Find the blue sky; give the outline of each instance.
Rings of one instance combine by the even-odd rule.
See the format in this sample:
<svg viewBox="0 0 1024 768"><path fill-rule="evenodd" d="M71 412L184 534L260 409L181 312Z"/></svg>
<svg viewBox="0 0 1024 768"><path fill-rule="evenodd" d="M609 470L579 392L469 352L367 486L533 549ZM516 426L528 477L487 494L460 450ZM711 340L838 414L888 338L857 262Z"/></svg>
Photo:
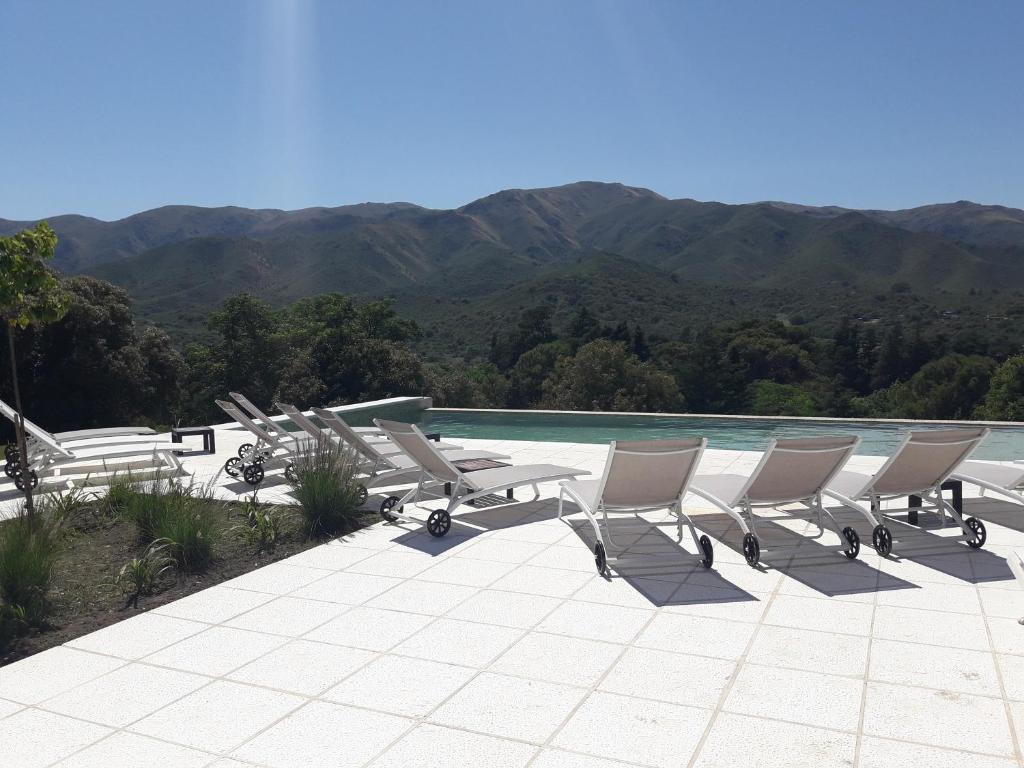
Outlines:
<svg viewBox="0 0 1024 768"><path fill-rule="evenodd" d="M108 219L169 203L283 208L399 200L450 208L503 188L545 186L589 178L645 186L669 196L740 202L766 199L888 208L962 199L1024 207L1024 4L1020 0L956 2L727 1L609 2L598 0L489 2L238 0L151 2L0 0L4 48L0 63L0 217L23 220L73 211Z"/></svg>

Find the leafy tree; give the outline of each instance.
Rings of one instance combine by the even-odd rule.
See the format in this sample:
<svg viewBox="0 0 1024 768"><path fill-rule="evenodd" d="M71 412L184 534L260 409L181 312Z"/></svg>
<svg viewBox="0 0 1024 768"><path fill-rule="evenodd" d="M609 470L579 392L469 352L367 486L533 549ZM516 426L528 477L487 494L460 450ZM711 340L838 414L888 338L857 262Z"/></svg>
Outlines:
<svg viewBox="0 0 1024 768"><path fill-rule="evenodd" d="M1018 355L1008 359L996 369L991 379L990 388L978 413L981 418L991 420L1024 421L1024 355Z"/></svg>
<svg viewBox="0 0 1024 768"><path fill-rule="evenodd" d="M510 387L508 379L491 363L483 363L475 366L469 370L468 375L473 383L478 394L479 407L492 408L502 408L506 407Z"/></svg>
<svg viewBox="0 0 1024 768"><path fill-rule="evenodd" d="M689 343L669 342L658 346L654 353L654 362L661 369L669 372L673 375L689 409L699 413L736 412L741 409L745 398L744 392L746 383L735 364L725 359L725 346L727 341L722 334L709 329L703 329L695 334Z"/></svg>
<svg viewBox="0 0 1024 768"><path fill-rule="evenodd" d="M514 364L522 354L540 344L547 343L555 340L555 335L551 324L552 309L550 305L544 304L524 311L510 341L510 355L505 371Z"/></svg>
<svg viewBox="0 0 1024 768"><path fill-rule="evenodd" d="M642 362L626 348L625 344L599 339L584 346L573 356L559 359L552 374L545 381L543 387L543 405L548 408L574 410L638 411L672 411L682 409L682 399L673 378L650 363Z"/></svg>
<svg viewBox="0 0 1024 768"><path fill-rule="evenodd" d="M250 294L243 293L226 300L218 311L211 314L208 327L219 337L214 351L222 378L221 398L229 391L244 391L253 402L267 403L276 389L277 362L280 354L280 341L274 316L270 308Z"/></svg>
<svg viewBox="0 0 1024 768"><path fill-rule="evenodd" d="M509 386L508 402L510 406L517 408L530 408L536 406L543 396L543 382L553 371L558 360L563 357L570 356L574 350L567 341L557 341L541 344L522 354L509 373Z"/></svg>
<svg viewBox="0 0 1024 768"><path fill-rule="evenodd" d="M590 342L599 337L601 333L601 325L585 305L579 308L571 320L568 330L569 339L578 347Z"/></svg>
<svg viewBox="0 0 1024 768"><path fill-rule="evenodd" d="M902 327L898 322L888 328L885 332L879 347L877 360L872 372L871 385L872 389L876 390L884 388L906 376L908 365Z"/></svg>
<svg viewBox="0 0 1024 768"><path fill-rule="evenodd" d="M833 345L832 352L834 373L840 378L839 386L848 388L858 393L867 393L870 384L869 377L863 366L863 352L861 346L862 342L858 326L854 325L848 317L844 317L833 338Z"/></svg>
<svg viewBox="0 0 1024 768"><path fill-rule="evenodd" d="M435 407L465 407L469 408L480 407L480 394L476 383L469 376L464 368L456 366L429 366L427 370L427 390Z"/></svg>
<svg viewBox="0 0 1024 768"><path fill-rule="evenodd" d="M813 416L820 413L820 408L812 395L798 385L790 384L782 384L767 380L759 380L751 383L748 389L749 395L749 413L760 415L779 416Z"/></svg>
<svg viewBox="0 0 1024 768"><path fill-rule="evenodd" d="M67 300L67 309L63 318L36 332L32 347L36 364L32 381L31 402L33 409L47 414L47 425L53 430L145 422L166 424L172 421L177 406L184 363L167 334L155 328L139 328L135 322L131 300L124 290L90 277L80 276L64 280L63 286Z"/></svg>
<svg viewBox="0 0 1024 768"><path fill-rule="evenodd" d="M647 361L650 357L650 348L643 330L638 324L634 330L632 338L632 352L642 361Z"/></svg>
<svg viewBox="0 0 1024 768"><path fill-rule="evenodd" d="M739 373L745 381L768 379L782 383L792 383L805 380L816 372L816 365L811 354L811 341L804 331L773 322L764 324L752 323L743 325L733 334L725 349L725 359L737 367Z"/></svg>
<svg viewBox="0 0 1024 768"><path fill-rule="evenodd" d="M16 331L32 325L42 325L61 319L66 309L66 298L58 280L46 264L53 257L58 238L46 222L40 222L35 228L25 230L11 237L0 237L0 312L6 325L12 386L17 414L16 433L20 459L20 472L29 516L34 512L32 491L28 473L28 460L24 428L24 414L19 383L15 337Z"/></svg>
<svg viewBox="0 0 1024 768"><path fill-rule="evenodd" d="M990 358L979 356L967 356L953 353L929 363L906 382L899 382L886 389L878 390L868 397L856 399L853 404L857 416L950 420L969 419L988 391L995 364Z"/></svg>

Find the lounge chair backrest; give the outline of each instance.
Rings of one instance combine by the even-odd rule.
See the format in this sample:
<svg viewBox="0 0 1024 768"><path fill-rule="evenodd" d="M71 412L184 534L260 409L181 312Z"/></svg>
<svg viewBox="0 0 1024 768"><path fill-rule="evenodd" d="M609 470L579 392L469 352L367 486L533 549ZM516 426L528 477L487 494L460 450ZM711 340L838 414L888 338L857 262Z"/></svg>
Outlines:
<svg viewBox="0 0 1024 768"><path fill-rule="evenodd" d="M279 410L301 429L311 436L320 439L324 439L325 435L322 429L313 422L300 410L293 405L277 402L274 406Z"/></svg>
<svg viewBox="0 0 1024 768"><path fill-rule="evenodd" d="M989 433L987 428L978 427L937 430L915 431L908 433L900 447L875 475L870 490L883 495L901 495L929 489L941 485L962 461L966 459Z"/></svg>
<svg viewBox="0 0 1024 768"><path fill-rule="evenodd" d="M73 457L74 454L62 447L52 433L48 432L26 418L23 421L25 430L28 434L51 449L66 457ZM16 410L0 399L0 412L14 424L16 425L18 416Z"/></svg>
<svg viewBox="0 0 1024 768"><path fill-rule="evenodd" d="M445 482L456 482L462 474L430 442L415 425L375 419L374 423L378 427L423 469L436 479Z"/></svg>
<svg viewBox="0 0 1024 768"><path fill-rule="evenodd" d="M658 508L673 505L681 500L695 471L706 443L702 437L691 439L638 441L612 441L598 493L600 504L607 508Z"/></svg>
<svg viewBox="0 0 1024 768"><path fill-rule="evenodd" d="M378 461L382 459L381 454L357 432L335 413L321 408L312 408L313 412L330 427L353 449L371 461Z"/></svg>
<svg viewBox="0 0 1024 768"><path fill-rule="evenodd" d="M840 470L855 450L860 440L855 436L838 436L836 437L781 439L771 441L741 498L745 498L752 504L768 504L809 499L817 495Z"/></svg>
<svg viewBox="0 0 1024 768"><path fill-rule="evenodd" d="M241 393L233 392L228 393L250 417L261 425L264 430L271 434L285 431L283 427L275 422L267 415Z"/></svg>
<svg viewBox="0 0 1024 768"><path fill-rule="evenodd" d="M235 405L229 402L217 399L216 404L238 423L243 426L259 438L268 444L273 445L279 442L276 436L271 435L259 425L257 424L245 414Z"/></svg>

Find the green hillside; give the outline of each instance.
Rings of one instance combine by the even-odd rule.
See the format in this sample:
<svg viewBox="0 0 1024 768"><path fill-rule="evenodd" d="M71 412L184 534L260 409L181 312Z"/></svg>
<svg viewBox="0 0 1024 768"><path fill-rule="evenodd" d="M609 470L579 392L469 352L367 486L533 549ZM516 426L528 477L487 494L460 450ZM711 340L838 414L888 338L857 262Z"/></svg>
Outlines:
<svg viewBox="0 0 1024 768"><path fill-rule="evenodd" d="M855 211L770 202L741 205L667 199L649 190L617 184L582 182L553 188L502 191L453 210L424 209L407 203L363 205L290 211L169 206L108 223L74 215L50 219L61 238L57 263L66 272L89 273L129 289L141 316L176 331L182 339L202 332L205 315L226 298L246 290L279 307L306 296L333 291L366 298L395 296L407 314L428 330L421 342L432 355L480 356L491 334L529 305L550 303L557 323L582 303L608 323L626 320L664 338L675 338L684 327L766 315L829 333L841 314L864 319L900 320L974 328L997 327L1016 312L1024 285L1024 211L961 202L900 211ZM0 221L0 233L20 228L26 223Z"/></svg>

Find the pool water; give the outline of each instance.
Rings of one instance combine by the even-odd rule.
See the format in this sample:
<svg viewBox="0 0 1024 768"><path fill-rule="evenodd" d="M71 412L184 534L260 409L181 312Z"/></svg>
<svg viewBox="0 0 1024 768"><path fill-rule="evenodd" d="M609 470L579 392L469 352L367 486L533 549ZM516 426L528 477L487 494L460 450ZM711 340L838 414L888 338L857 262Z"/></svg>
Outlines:
<svg viewBox="0 0 1024 768"><path fill-rule="evenodd" d="M707 438L709 449L762 450L770 438L801 437L855 434L862 438L857 453L871 455L889 455L897 446L903 433L913 425L866 421L827 422L789 419L673 416L484 411L459 411L440 409L398 411L353 414L346 419L353 425L370 425L374 416L415 422L425 432L440 432L444 437L524 440L548 442L604 443L614 440L637 439L665 439L684 436L702 436ZM1017 427L993 427L991 433L974 454L974 458L998 460L1024 459L1024 425ZM946 428L958 425L930 423L917 428Z"/></svg>

